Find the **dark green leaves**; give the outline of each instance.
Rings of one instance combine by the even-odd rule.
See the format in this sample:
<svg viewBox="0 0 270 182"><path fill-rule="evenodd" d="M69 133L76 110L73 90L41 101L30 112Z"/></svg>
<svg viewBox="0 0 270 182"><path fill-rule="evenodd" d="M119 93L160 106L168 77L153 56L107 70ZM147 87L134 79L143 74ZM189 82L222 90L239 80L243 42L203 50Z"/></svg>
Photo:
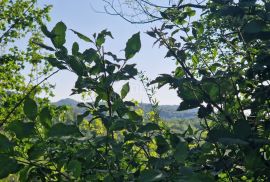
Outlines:
<svg viewBox="0 0 270 182"><path fill-rule="evenodd" d="M174 154L175 159L180 162L184 162L184 161L186 158L188 154L188 147L186 143L182 142L180 142L176 147Z"/></svg>
<svg viewBox="0 0 270 182"><path fill-rule="evenodd" d="M6 177L10 174L12 174L18 172L22 167L22 165L18 164L16 160L10 158L6 155L1 155L0 153L0 167L1 165L0 172L0 179L2 179Z"/></svg>
<svg viewBox="0 0 270 182"><path fill-rule="evenodd" d="M65 37L67 27L66 26L63 22L58 22L54 28L53 28L52 32L54 36L53 35L52 42L56 48L61 48L64 44L66 42Z"/></svg>
<svg viewBox="0 0 270 182"><path fill-rule="evenodd" d="M32 42L35 44L41 47L42 48L43 48L50 51L55 51L55 49L42 43L38 42Z"/></svg>
<svg viewBox="0 0 270 182"><path fill-rule="evenodd" d="M182 111L195 108L199 106L200 104L200 102L196 100L186 100L185 102L185 100L181 102L179 107L178 107L177 111Z"/></svg>
<svg viewBox="0 0 270 182"><path fill-rule="evenodd" d="M20 139L27 138L34 134L35 133L34 124L33 122L27 122L27 123L20 121L14 121L12 122L8 125L7 130L13 132L19 140Z"/></svg>
<svg viewBox="0 0 270 182"><path fill-rule="evenodd" d="M121 90L121 98L124 99L129 92L130 90L129 83L127 82L128 83L124 84Z"/></svg>
<svg viewBox="0 0 270 182"><path fill-rule="evenodd" d="M129 59L133 57L140 49L141 47L140 34L139 32L135 34L127 41L125 51L125 55L126 59Z"/></svg>
<svg viewBox="0 0 270 182"><path fill-rule="evenodd" d="M254 20L252 21L251 21L244 26L244 32L246 33L255 34L253 33L258 33L262 31L263 31L264 28L266 28L266 23L264 21L260 20Z"/></svg>
<svg viewBox="0 0 270 182"><path fill-rule="evenodd" d="M31 120L35 120L36 116L37 116L38 108L36 102L32 99L28 97L27 97L24 102L24 114Z"/></svg>
<svg viewBox="0 0 270 182"><path fill-rule="evenodd" d="M13 147L14 146L12 142L10 141L9 140L7 137L1 134L0 135L0 153L5 153L10 151Z"/></svg>
<svg viewBox="0 0 270 182"><path fill-rule="evenodd" d="M73 177L78 178L80 177L82 169L81 163L79 161L75 160L71 160L68 164L67 168L70 173L71 173Z"/></svg>
<svg viewBox="0 0 270 182"><path fill-rule="evenodd" d="M157 152L158 154L162 154L166 153L169 149L169 145L163 136L159 135L155 137L155 139L157 146Z"/></svg>
<svg viewBox="0 0 270 182"><path fill-rule="evenodd" d="M251 128L248 122L244 120L239 120L241 121L238 121L235 123L233 128L234 130L235 137L243 139L247 138L251 133Z"/></svg>
<svg viewBox="0 0 270 182"><path fill-rule="evenodd" d="M72 55L77 55L79 51L79 46L77 42L74 42L72 46Z"/></svg>
<svg viewBox="0 0 270 182"><path fill-rule="evenodd" d="M97 46L101 46L105 41L105 37L108 36L112 38L113 38L113 37L110 31L107 31L106 29L104 30L100 33L98 35L96 40L96 44Z"/></svg>
<svg viewBox="0 0 270 182"><path fill-rule="evenodd" d="M159 128L158 124L154 123L148 123L139 128L138 132L142 132L141 133L145 132L149 132L157 130L160 130L160 126Z"/></svg>
<svg viewBox="0 0 270 182"><path fill-rule="evenodd" d="M160 181L165 177L160 171L156 170L148 169L150 170L146 170L142 171L142 172L139 179L140 182L149 182Z"/></svg>
<svg viewBox="0 0 270 182"><path fill-rule="evenodd" d="M42 109L39 115L40 120L43 126L47 127L45 128L50 128L52 124L52 116L49 108L47 107L46 107Z"/></svg>
<svg viewBox="0 0 270 182"><path fill-rule="evenodd" d="M59 62L56 58L46 57L48 58L44 58L54 67L57 67L59 69L67 69L65 65L64 67L64 63L60 61Z"/></svg>
<svg viewBox="0 0 270 182"><path fill-rule="evenodd" d="M78 76L82 76L84 71L84 65L77 57L73 56L69 56L69 57L66 61L67 63Z"/></svg>
<svg viewBox="0 0 270 182"><path fill-rule="evenodd" d="M93 42L91 39L84 35L76 31L71 29L72 32L76 34L79 38L87 42Z"/></svg>
<svg viewBox="0 0 270 182"><path fill-rule="evenodd" d="M56 123L58 124L53 125L50 130L48 134L48 136L53 137L72 136L76 136L80 135L79 130L75 125L68 125L61 123Z"/></svg>

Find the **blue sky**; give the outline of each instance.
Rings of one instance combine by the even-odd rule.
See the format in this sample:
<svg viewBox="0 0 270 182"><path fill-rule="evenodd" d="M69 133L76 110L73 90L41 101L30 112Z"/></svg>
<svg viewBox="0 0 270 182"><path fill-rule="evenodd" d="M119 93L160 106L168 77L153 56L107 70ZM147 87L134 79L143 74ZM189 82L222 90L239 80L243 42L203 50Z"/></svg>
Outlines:
<svg viewBox="0 0 270 182"><path fill-rule="evenodd" d="M175 68L175 64L173 60L163 59L166 53L166 49L161 49L156 46L153 47L154 39L148 36L145 32L154 26L158 26L157 23L142 25L136 25L128 23L119 17L95 12L91 7L91 6L98 10L102 10L103 6L103 2L100 0L76 0L78 1L70 0L43 0L40 4L52 4L53 8L51 14L51 22L48 23L48 27L52 28L57 22L62 21L67 25L68 29L74 29L90 37L93 33L98 32L106 28L113 33L114 39L108 40L104 48L113 52L118 55L123 55L123 50L125 47L126 42L134 33L141 32L141 38L142 46L141 51L130 61L137 64L138 70L145 71L146 75L151 79L154 79L158 74L169 73ZM70 94L76 80L76 75L67 71L62 71L48 81L56 85L55 92L55 97L50 100L55 101L60 99L69 97ZM180 100L176 95L175 91L168 88L167 86L157 91L156 97L160 102L160 104L179 104ZM128 99L134 99L140 102L148 102L145 92L141 83L134 80L130 82L131 90L127 98ZM67 40L66 44L69 48L75 40L80 44L80 49L83 50L87 48L88 44L82 42L70 31L68 31L66 39ZM80 95L70 97L78 100L82 99ZM122 83L115 86L117 91L121 88Z"/></svg>

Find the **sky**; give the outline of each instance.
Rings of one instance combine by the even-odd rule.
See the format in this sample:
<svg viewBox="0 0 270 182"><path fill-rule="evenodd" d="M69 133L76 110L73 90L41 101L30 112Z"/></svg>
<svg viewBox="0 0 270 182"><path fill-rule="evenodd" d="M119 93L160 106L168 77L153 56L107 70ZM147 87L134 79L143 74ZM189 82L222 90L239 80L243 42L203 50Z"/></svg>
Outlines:
<svg viewBox="0 0 270 182"><path fill-rule="evenodd" d="M127 40L135 33L140 31L142 47L139 53L130 61L137 64L138 71L143 71L148 78L153 79L160 74L169 73L175 69L175 61L163 58L166 54L166 50L153 45L155 40L146 34L145 32L155 26L158 26L158 23L154 23L141 25L135 24L130 24L118 16L114 16L103 13L98 13L94 10L103 10L103 2L100 0L76 0L78 1L70 0L44 0L39 3L42 4L52 4L53 6L51 13L51 20L47 25L50 30L58 21L63 21L69 29L73 29L90 37L93 33L102 31L103 29L107 29L112 32L114 39L108 39L105 45L105 49L119 55L124 55L124 50ZM51 98L52 101L56 101L69 97L77 100L81 100L81 95L69 96L77 78L76 74L66 71L62 71L51 78L49 81L56 86L54 91L55 97ZM171 105L180 103L180 98L177 97L175 90L170 90L169 87L165 87L158 90L155 96L161 105L167 104ZM127 99L134 99L139 102L148 103L148 99L140 81L132 80L130 83L130 93L128 94ZM67 31L66 42L67 47L71 47L72 43L76 41L80 46L80 51L89 48L87 43L80 41L71 31ZM123 83L116 84L115 90L119 92Z"/></svg>

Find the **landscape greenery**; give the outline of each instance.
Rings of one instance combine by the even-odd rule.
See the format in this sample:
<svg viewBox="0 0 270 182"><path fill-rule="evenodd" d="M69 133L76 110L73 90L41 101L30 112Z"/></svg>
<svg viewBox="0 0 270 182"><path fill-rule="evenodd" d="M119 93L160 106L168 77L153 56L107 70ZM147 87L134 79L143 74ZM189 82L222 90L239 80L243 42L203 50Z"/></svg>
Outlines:
<svg viewBox="0 0 270 182"><path fill-rule="evenodd" d="M108 14L118 15L131 23L146 23L156 21L160 23L160 27L154 27L147 32L155 44L167 49L166 57L176 62L175 70L170 74L163 74L151 81L141 74L130 60L139 52L142 44L140 36L143 32L136 32L128 39L124 48L124 58L104 49L107 39L113 39L113 34L106 29L91 36L81 34L79 30L71 30L62 22L58 22L51 31L46 26L51 6L39 7L36 0L1 0L0 5L0 45L7 50L2 53L0 60L0 168L0 180L6 181L193 181L270 181L270 149L269 145L270 123L270 81L270 1L266 0L206 0L202 2L168 1L166 5L149 0L123 0L117 2L132 9L134 14L125 14L126 7L119 10L111 0L104 0L105 10ZM46 80L62 70L67 70L76 74L77 78L72 94L92 94L93 102L78 103L83 112L74 116L68 106L51 104L47 97L42 98L38 95L43 92L52 95L52 86ZM186 121L165 121L160 116L161 110L154 96L155 84L159 88L167 84L176 91L182 101L176 110L181 111L191 109L197 112L197 119ZM148 110L137 102L125 99L130 89L129 83L130 79L139 79L144 86L151 106ZM77 42L74 42L70 51L65 44L67 31L71 31L90 46L86 50L82 50ZM28 45L22 50L15 46L18 39L27 41ZM119 94L113 89L116 82L124 83ZM26 68L31 67L28 79L22 72ZM51 42L45 44L45 39Z"/></svg>

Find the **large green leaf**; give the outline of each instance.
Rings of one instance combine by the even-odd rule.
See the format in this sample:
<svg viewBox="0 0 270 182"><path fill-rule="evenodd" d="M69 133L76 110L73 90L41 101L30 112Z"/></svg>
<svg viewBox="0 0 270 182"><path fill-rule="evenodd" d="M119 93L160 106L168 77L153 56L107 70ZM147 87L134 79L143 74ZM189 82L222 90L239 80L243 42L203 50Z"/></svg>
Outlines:
<svg viewBox="0 0 270 182"><path fill-rule="evenodd" d="M63 22L58 22L53 29L52 32L55 35L52 38L52 42L56 48L61 48L65 43L66 42L65 37L67 27L66 26Z"/></svg>
<svg viewBox="0 0 270 182"><path fill-rule="evenodd" d="M159 135L158 134L155 138L155 139L157 146L157 153L162 154L166 153L170 148L169 145L163 136Z"/></svg>
<svg viewBox="0 0 270 182"><path fill-rule="evenodd" d="M125 83L127 84L124 84L121 90L121 98L124 99L126 97L130 90L129 82Z"/></svg>
<svg viewBox="0 0 270 182"><path fill-rule="evenodd" d="M67 168L69 172L70 171L72 175L73 176L76 178L77 178L81 175L82 169L81 163L77 160L71 160L68 164Z"/></svg>
<svg viewBox="0 0 270 182"><path fill-rule="evenodd" d="M13 174L19 171L23 166L17 163L17 161L13 159L9 158L9 156L5 155L0 155L0 179L6 178L9 174Z"/></svg>
<svg viewBox="0 0 270 182"><path fill-rule="evenodd" d="M58 124L53 125L50 130L48 134L48 136L53 137L72 136L78 136L80 135L79 130L75 125L68 125L61 123L56 123Z"/></svg>
<svg viewBox="0 0 270 182"><path fill-rule="evenodd" d="M11 149L12 151L12 149L14 145L7 137L1 134L0 135L0 153L4 152L2 153L9 152Z"/></svg>
<svg viewBox="0 0 270 182"><path fill-rule="evenodd" d="M190 109L196 108L200 106L200 102L196 100L191 100L185 101L185 100L181 102L179 107L178 107L177 111L182 111Z"/></svg>
<svg viewBox="0 0 270 182"><path fill-rule="evenodd" d="M38 107L35 101L32 99L28 97L27 97L24 102L24 108L23 106L24 114L31 120L35 120L36 116L37 116L38 108Z"/></svg>
<svg viewBox="0 0 270 182"><path fill-rule="evenodd" d="M76 34L79 38L87 42L93 42L91 39L84 35L76 31L71 29L72 32Z"/></svg>
<svg viewBox="0 0 270 182"><path fill-rule="evenodd" d="M59 62L56 58L46 57L48 58L44 58L54 67L57 67L59 69L67 69L65 65L64 67L64 63L60 61Z"/></svg>
<svg viewBox="0 0 270 182"><path fill-rule="evenodd" d="M140 49L141 47L140 34L139 32L135 34L127 41L125 51L125 55L126 59L129 59L133 57Z"/></svg>
<svg viewBox="0 0 270 182"><path fill-rule="evenodd" d="M44 154L46 150L46 146L42 143L37 143L33 145L27 152L28 157L30 160L34 160L40 158L38 157L44 156Z"/></svg>
<svg viewBox="0 0 270 182"><path fill-rule="evenodd" d="M157 170L149 169L147 170L145 170L141 172L139 179L139 181L144 182L149 182L160 181L166 177L162 174L163 173Z"/></svg>
<svg viewBox="0 0 270 182"><path fill-rule="evenodd" d="M41 111L39 115L40 120L43 126L47 127L45 128L50 128L52 124L52 117L49 107L44 107Z"/></svg>
<svg viewBox="0 0 270 182"><path fill-rule="evenodd" d="M84 72L84 66L82 62L80 60L73 56L69 56L69 59L65 61L68 63L68 64L72 69L78 76L82 76Z"/></svg>
<svg viewBox="0 0 270 182"><path fill-rule="evenodd" d="M264 21L260 20L255 20L251 21L245 25L244 30L245 33L249 33L251 34L258 33L264 30L265 27L266 29L266 25Z"/></svg>
<svg viewBox="0 0 270 182"><path fill-rule="evenodd" d="M188 147L186 143L182 142L180 142L176 147L174 154L175 159L180 162L184 162L184 161L186 158L188 154Z"/></svg>
<svg viewBox="0 0 270 182"><path fill-rule="evenodd" d="M241 120L239 121L238 121L234 124L233 129L234 129L234 133L235 137L242 139L244 139L248 137L251 133L251 128L248 122L249 121Z"/></svg>
<svg viewBox="0 0 270 182"><path fill-rule="evenodd" d="M32 122L27 122L27 123L20 121L15 121L11 122L7 127L7 130L15 133L17 138L21 139L29 137L35 133L34 123Z"/></svg>

